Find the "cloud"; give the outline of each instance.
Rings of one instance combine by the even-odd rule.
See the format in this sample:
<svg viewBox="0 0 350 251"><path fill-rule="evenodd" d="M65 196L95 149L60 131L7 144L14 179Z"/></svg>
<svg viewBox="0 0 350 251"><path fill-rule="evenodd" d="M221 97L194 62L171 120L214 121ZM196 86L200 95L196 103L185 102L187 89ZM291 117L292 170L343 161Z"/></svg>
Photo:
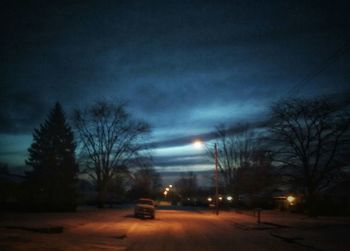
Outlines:
<svg viewBox="0 0 350 251"><path fill-rule="evenodd" d="M154 166L161 167L185 166L202 165L208 164L209 160L207 154L203 153L201 154L173 155L161 156L157 156L153 157L153 162Z"/></svg>
<svg viewBox="0 0 350 251"><path fill-rule="evenodd" d="M217 132L213 127L213 130L205 133L189 135L184 137L175 137L170 139L158 141L154 141L149 143L144 146L147 148L155 149L162 148L166 148L182 146L186 145L190 145L196 140L202 140L203 142L207 142L213 140L217 138ZM263 119L261 120L254 121L243 123L239 123L232 125L226 125L227 127L226 131L227 135L232 135L241 133L245 131L248 125L250 129L255 129L262 128L266 127L268 123L268 119ZM219 126L219 124L216 125Z"/></svg>
<svg viewBox="0 0 350 251"><path fill-rule="evenodd" d="M0 125L0 133L27 133L32 132L33 128L38 126L39 123L48 111L48 107L46 102L40 97L30 90L22 89L8 88L4 89L1 95L1 99L0 120L2 121Z"/></svg>
<svg viewBox="0 0 350 251"><path fill-rule="evenodd" d="M1 42L0 78L1 82L0 97L0 134L29 134L42 123L54 102L60 101L68 116L73 107L80 107L102 98L128 100L130 111L135 119L143 119L151 124L154 129L153 140L146 145L155 150L168 149L168 159L157 159L160 166L190 165L191 161L185 158L172 158L171 150L181 151L195 139L200 138L205 142L215 139L215 126L222 123L232 127L230 133L239 133L239 123L250 122L253 127L261 127L262 119L268 115L268 105L277 99L296 94L287 93L298 81L311 72L349 37L349 17L344 6L321 1L302 3L293 1L267 2L263 4L256 1L203 1L199 2L163 1L112 1L102 4L97 0L85 3L65 1L58 3L38 3L14 0L6 2L0 10L2 23L6 23ZM343 57L314 79L299 88L301 94L313 95L348 90L348 57ZM193 164L201 164L199 160L192 158ZM2 147L4 152L8 152L7 147Z"/></svg>

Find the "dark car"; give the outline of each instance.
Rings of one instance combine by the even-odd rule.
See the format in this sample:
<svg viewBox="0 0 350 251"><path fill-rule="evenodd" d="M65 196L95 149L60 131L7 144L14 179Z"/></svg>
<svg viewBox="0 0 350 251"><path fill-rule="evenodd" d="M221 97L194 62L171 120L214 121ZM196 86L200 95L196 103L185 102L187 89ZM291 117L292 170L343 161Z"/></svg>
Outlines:
<svg viewBox="0 0 350 251"><path fill-rule="evenodd" d="M155 217L155 204L154 200L145 198L142 198L138 200L134 210L134 213L135 217L143 217L148 216L152 218L153 220Z"/></svg>

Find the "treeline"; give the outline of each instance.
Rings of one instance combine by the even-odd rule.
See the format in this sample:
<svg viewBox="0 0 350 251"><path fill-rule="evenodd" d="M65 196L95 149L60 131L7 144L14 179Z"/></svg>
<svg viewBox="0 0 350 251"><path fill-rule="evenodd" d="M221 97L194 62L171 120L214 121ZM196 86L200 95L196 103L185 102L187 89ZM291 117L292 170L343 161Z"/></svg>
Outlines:
<svg viewBox="0 0 350 251"><path fill-rule="evenodd" d="M144 138L150 131L149 125L145 122L134 120L126 110L125 104L121 103L116 104L104 101L93 104L82 110L75 110L71 120L71 127L60 104L56 103L44 122L33 131L33 142L28 150L28 157L25 162L28 168L20 182L12 182L6 165L2 165L2 171L0 193L2 197L1 203L3 207L11 206L21 210L42 211L74 211L81 196L79 187L84 186L89 189L91 183L95 190L94 202L100 207L104 207L106 202L113 202L114 198L110 196L116 193L123 194L128 193L128 198L136 198L142 196L154 197L161 184L160 175L151 167L151 156L147 155L147 149L144 149ZM79 181L79 176L86 176L85 181ZM6 187L7 182L17 188ZM6 192L10 190L17 190L12 193Z"/></svg>
<svg viewBox="0 0 350 251"><path fill-rule="evenodd" d="M327 194L327 189L341 182L350 181L349 172L349 129L350 123L349 104L338 103L324 97L311 98L313 99L297 98L281 100L271 105L269 117L264 120L258 127L247 125L236 126L234 130L223 126L216 128L217 135L216 144L218 148L218 160L223 189L228 193L233 194L236 202L250 201L252 207L262 207L272 203L272 196L277 194L284 195L293 194L298 196L299 202L296 209L313 215L321 213L332 213L332 210L344 214L350 214L350 190L342 192L346 196L330 198ZM209 151L210 156L214 159L214 147L210 146Z"/></svg>
<svg viewBox="0 0 350 251"><path fill-rule="evenodd" d="M21 182L12 182L5 177L9 175L6 164L0 167L0 202L2 206L11 203L24 210L47 211L74 211L82 196L80 188L85 187L91 203L103 208L107 202L130 200L142 197L154 197L162 195L160 174L153 169L151 156L145 147L150 128L146 122L134 119L127 111L125 104L101 101L74 111L69 123L60 104L56 103L45 121L33 132L33 142L28 151L26 162L28 169L24 177L14 177ZM310 214L317 214L328 208L332 209L337 208L343 215L350 212L349 191L343 191L344 197L335 199L326 194L327 189L349 179L349 136L350 119L348 103L341 104L326 98L319 97L310 99L304 98L281 100L271 105L269 115L259 126L243 125L233 127L217 126L214 142L218 151L218 166L220 174L220 193L233 195L235 206L248 199L251 207L268 207L272 203L271 199L279 191L296 195L300 198L299 209ZM178 197L184 200L195 197L200 191L195 174L190 173L181 177L175 184ZM214 159L214 144L208 143L208 155Z"/></svg>

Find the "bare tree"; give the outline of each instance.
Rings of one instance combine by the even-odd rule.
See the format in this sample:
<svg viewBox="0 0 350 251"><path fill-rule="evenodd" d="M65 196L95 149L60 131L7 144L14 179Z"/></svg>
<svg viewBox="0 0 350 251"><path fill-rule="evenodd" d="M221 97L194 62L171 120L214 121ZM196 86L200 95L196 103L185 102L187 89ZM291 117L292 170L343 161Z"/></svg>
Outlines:
<svg viewBox="0 0 350 251"><path fill-rule="evenodd" d="M228 193L232 193L236 196L241 193L251 194L252 195L260 192L267 187L272 185L271 172L272 171L269 151L265 150L262 145L257 134L248 125L244 125L239 128L236 128L234 133L230 133L230 130L221 125L216 130L217 135L218 163L218 167L225 187ZM209 149L210 154L214 158L214 149Z"/></svg>
<svg viewBox="0 0 350 251"><path fill-rule="evenodd" d="M251 196L251 200L255 196L264 196L268 193L272 192L275 187L276 183L279 181L275 174L275 170L272 164L272 160L270 151L263 148L260 149L255 149L250 158L249 164L237 169L236 176L236 180L235 184L236 190L249 196Z"/></svg>
<svg viewBox="0 0 350 251"><path fill-rule="evenodd" d="M129 114L125 111L125 104L121 103L115 104L104 101L99 101L84 110L76 110L74 114L74 124L80 139L82 154L86 163L86 170L95 182L98 194L98 206L103 208L106 197L106 193L109 183L115 175L119 167L128 166L129 162L139 156L142 149L142 142L143 136L149 132L149 126L146 122L135 121L131 119Z"/></svg>
<svg viewBox="0 0 350 251"><path fill-rule="evenodd" d="M195 197L197 195L198 189L197 177L194 173L190 171L185 174L182 175L179 179L175 181L175 185L177 193L179 194L182 200L187 200L187 198Z"/></svg>
<svg viewBox="0 0 350 251"><path fill-rule="evenodd" d="M152 166L148 165L145 165L141 167L133 174L134 178L132 186L130 191L130 195L133 199L137 199L143 197L153 198L155 199L158 194L160 190L162 185L161 181L161 177L160 175Z"/></svg>
<svg viewBox="0 0 350 251"><path fill-rule="evenodd" d="M343 160L345 153L345 148L349 146L349 126L350 122L349 113L345 111L340 107L324 98L306 99L300 99L283 100L276 103L272 106L272 119L271 132L276 154L275 160L280 166L284 167L285 173L289 178L290 181L303 189L308 208L312 212L319 192L334 182L341 172L345 164Z"/></svg>

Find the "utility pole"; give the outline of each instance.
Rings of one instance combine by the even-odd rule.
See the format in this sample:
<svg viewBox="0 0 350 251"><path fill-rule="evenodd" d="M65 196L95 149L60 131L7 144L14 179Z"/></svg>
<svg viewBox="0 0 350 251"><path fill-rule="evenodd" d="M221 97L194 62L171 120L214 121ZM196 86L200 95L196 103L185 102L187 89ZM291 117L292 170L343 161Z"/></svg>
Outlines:
<svg viewBox="0 0 350 251"><path fill-rule="evenodd" d="M216 215L219 215L219 207L218 190L218 156L217 145L215 142L214 147L215 164L215 187L216 185L215 192L215 201L216 211Z"/></svg>

